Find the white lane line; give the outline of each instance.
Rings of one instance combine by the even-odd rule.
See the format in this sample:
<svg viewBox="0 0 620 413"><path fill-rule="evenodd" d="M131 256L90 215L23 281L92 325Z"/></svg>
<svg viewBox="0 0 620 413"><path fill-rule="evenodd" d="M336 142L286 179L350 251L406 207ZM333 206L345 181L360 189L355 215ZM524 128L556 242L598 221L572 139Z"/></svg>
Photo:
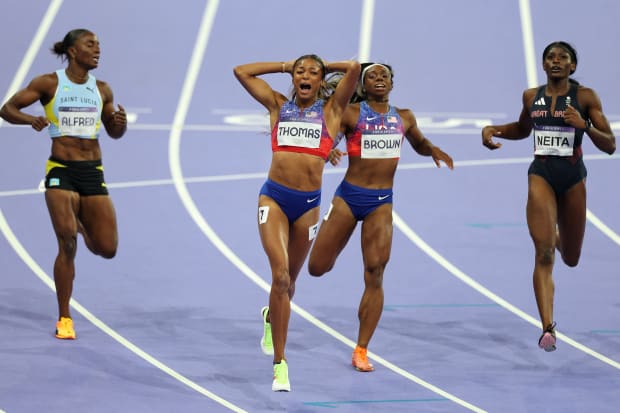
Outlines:
<svg viewBox="0 0 620 413"><path fill-rule="evenodd" d="M587 219L598 229L605 235L617 244L620 245L620 236L605 224L596 216L590 211L592 210L586 209L586 215Z"/></svg>
<svg viewBox="0 0 620 413"><path fill-rule="evenodd" d="M360 30L358 54L357 60L362 63L370 61L370 54L372 35L373 21L375 5L375 0L365 0L363 1L360 25Z"/></svg>
<svg viewBox="0 0 620 413"><path fill-rule="evenodd" d="M172 178L180 197L183 199L187 191L183 184L179 185L178 181L178 177L182 175L179 159L179 154L181 133L192 97L196 82L204 56L205 51L219 4L219 0L207 0L201 23L183 85L170 134L169 143L169 160ZM209 392L209 397L231 410L238 412L245 412L241 408L214 394Z"/></svg>
<svg viewBox="0 0 620 413"><path fill-rule="evenodd" d="M196 77L202 63L208 37L208 33L204 33L200 36L193 54L176 115L174 124L178 126L171 131L169 145L169 160L171 172L175 187L182 202L192 219L205 235L220 252L248 278L269 294L270 284L264 280L236 255L232 249L225 243L211 227L202 215L193 200L186 186L186 181L183 177L180 158L180 151L181 135L185 118L191 99ZM475 412L484 413L485 411L403 370L384 359L369 352L369 356L387 368L432 391L454 402ZM356 347L354 342L313 316L295 303L291 303L291 310L295 312L318 328L352 348Z"/></svg>
<svg viewBox="0 0 620 413"><path fill-rule="evenodd" d="M394 224L417 246L453 275L477 291L506 309L537 327L541 327L539 321L506 301L478 283L457 268L433 249L425 242L394 212ZM519 0L524 50L526 65L526 71L529 87L536 87L538 84L532 20L529 0ZM620 363L605 356L577 342L564 334L557 332L557 338L562 340L579 350L604 362L620 370ZM620 246L620 237L600 220L587 208L587 219L596 227ZM616 158L616 156L600 155L594 159L609 159ZM515 159L515 163L530 162L532 159ZM506 160L498 160L497 164L507 164ZM476 166L483 164L474 161ZM471 163L467 166L475 165Z"/></svg>
<svg viewBox="0 0 620 413"><path fill-rule="evenodd" d="M478 292L519 317L539 328L541 323L538 320L511 304L488 289L457 268L431 247L420 237L393 211L394 225L400 230L419 248L449 272L453 275ZM559 332L556 332L557 337L579 350L604 362L615 368L620 369L620 363L605 356L579 343L567 336Z"/></svg>
<svg viewBox="0 0 620 413"><path fill-rule="evenodd" d="M242 180L263 179L267 176L265 172L255 172L257 173L234 174L230 174L195 177L189 177L185 178L181 176L177 179L181 179L187 184L236 181ZM524 157L522 158L511 158L455 161L455 167L459 168L464 167L491 166L497 165L520 164L526 164L531 162L531 158ZM174 184L174 179L161 179L157 180L152 180L132 181L116 183L108 183L109 189L115 189L170 185ZM588 209L587 214L588 221L612 240L616 244L620 245L620 235L604 223L590 211ZM42 192L38 189L20 189L14 190L0 191L0 198L27 195L36 195ZM400 170L423 169L434 169L437 167L432 163L428 162L400 163L398 167ZM620 159L620 155L592 154L594 155L584 155L584 160L588 161L603 160L615 160ZM345 169L341 167L327 169L325 175L343 174Z"/></svg>
<svg viewBox="0 0 620 413"><path fill-rule="evenodd" d="M536 56L534 41L532 18L530 4L529 0L519 0L519 5L524 53L525 65L526 73L529 87L535 87L538 85L537 80L537 70L538 66Z"/></svg>
<svg viewBox="0 0 620 413"><path fill-rule="evenodd" d="M91 323L135 354L155 367L187 386L201 394L223 405L236 412L244 412L244 411L225 401L196 383L177 372L147 353L115 331L89 311L76 300L71 298L71 306ZM29 254L14 234L6 221L6 220L0 208L0 229L8 242L22 260L35 275L45 284L55 292L55 286L52 279L38 264Z"/></svg>
<svg viewBox="0 0 620 413"><path fill-rule="evenodd" d="M257 179L263 179L267 176L266 172L253 172L249 173L229 174L190 177L183 177L184 182L189 184L198 183L220 182ZM499 165L520 164L526 164L531 162L533 158L525 157L517 158L485 159L455 161L455 167L461 168L466 167L491 166ZM156 179L152 180L129 181L125 182L108 183L108 188L129 188L155 186L171 185L174 183L173 179ZM431 162L415 162L411 163L401 163L397 166L399 170L423 169L436 169L436 165ZM5 197L40 194L41 190L35 189L33 184L33 189L24 189L0 191L0 197ZM609 160L616 160L620 159L620 154L611 155L601 154L595 154L591 155L584 155L584 160L588 161ZM324 175L333 175L344 174L346 168L342 167L335 167L324 170Z"/></svg>
<svg viewBox="0 0 620 413"><path fill-rule="evenodd" d="M52 0L49 5L30 45L27 50L25 55L14 77L4 98L1 103L5 102L15 93L20 89L34 60L40 49L41 45L48 33L49 29L55 18L64 0ZM0 118L0 127L4 124L4 119Z"/></svg>
<svg viewBox="0 0 620 413"><path fill-rule="evenodd" d="M187 378L159 361L123 337L100 320L73 298L71 298L71 306L93 324L136 355L190 388L233 411L240 413L246 413L244 410L225 400ZM5 101L17 91L22 83L49 30L62 3L62 0L54 0L50 4L31 44L6 95ZM0 230L16 253L38 278L50 288L55 291L54 282L28 253L12 231L0 207ZM205 16L213 14L217 7L218 1L207 1L207 6L205 10ZM2 124L2 119L0 119L0 127Z"/></svg>
<svg viewBox="0 0 620 413"><path fill-rule="evenodd" d="M215 247L243 274L266 292L270 292L270 284L264 280L243 261L235 253L217 234L210 226L199 211L189 193L182 176L175 175L175 185L183 204L196 224ZM485 411L447 392L400 368L374 353L369 352L368 355L379 364L408 379L423 387L475 412L481 413ZM311 324L353 349L356 343L313 316L301 307L292 302L291 309ZM179 164L179 158L170 161ZM180 173L180 168L176 165L174 169ZM176 144L180 143L178 137Z"/></svg>
<svg viewBox="0 0 620 413"><path fill-rule="evenodd" d="M529 0L520 0L520 5L522 26L526 65L526 74L529 88L537 87L539 84L537 76L536 52L534 46L534 40L532 18L530 8ZM620 245L620 237L605 225L590 209L586 209L586 218L596 227L617 244Z"/></svg>

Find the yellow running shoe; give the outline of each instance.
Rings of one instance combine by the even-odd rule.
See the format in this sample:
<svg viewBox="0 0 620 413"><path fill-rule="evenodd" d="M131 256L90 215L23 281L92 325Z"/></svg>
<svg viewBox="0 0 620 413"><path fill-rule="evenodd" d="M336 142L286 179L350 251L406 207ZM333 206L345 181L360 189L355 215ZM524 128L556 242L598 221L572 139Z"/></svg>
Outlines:
<svg viewBox="0 0 620 413"><path fill-rule="evenodd" d="M56 332L55 334L57 338L62 339L72 339L70 340L76 339L76 335L74 329L72 319L67 317L61 317L59 321L56 324Z"/></svg>
<svg viewBox="0 0 620 413"><path fill-rule="evenodd" d="M261 312L263 323L263 335L260 342L261 349L264 354L269 355L273 355L274 353L272 338L271 327L271 323L267 320L269 313L269 307L262 307Z"/></svg>
<svg viewBox="0 0 620 413"><path fill-rule="evenodd" d="M290 392L291 388L288 376L288 366L286 360L282 360L278 363L273 365L274 375L272 386L272 390L278 392L283 391Z"/></svg>
<svg viewBox="0 0 620 413"><path fill-rule="evenodd" d="M355 369L361 372L370 372L374 370L373 366L368 360L367 353L367 349L357 346L353 352L352 357L352 364Z"/></svg>

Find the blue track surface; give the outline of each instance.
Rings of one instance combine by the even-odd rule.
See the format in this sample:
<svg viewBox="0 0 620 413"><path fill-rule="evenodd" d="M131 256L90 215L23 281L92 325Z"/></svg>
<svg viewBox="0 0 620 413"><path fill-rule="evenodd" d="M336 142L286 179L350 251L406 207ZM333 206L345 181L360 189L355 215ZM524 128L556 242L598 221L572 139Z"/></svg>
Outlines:
<svg viewBox="0 0 620 413"><path fill-rule="evenodd" d="M415 1L316 1L309 3L240 0L175 2L109 0L105 2L10 0L0 15L0 34L4 45L0 76L0 98L6 98L34 76L63 66L47 49L70 29L85 26L98 34L103 56L95 75L111 84L117 101L130 112L132 122L123 140L102 139L106 177L118 213L120 240L118 256L109 262L91 255L79 244L73 311L78 340L65 343L52 337L57 308L51 278L56 245L42 194L37 190L49 152L49 138L28 128L0 123L4 154L0 169L0 327L0 412L284 412L617 412L620 405L620 304L619 297L620 197L616 188L620 157L601 154L586 137L584 148L588 170L588 221L581 264L572 270L557 260L555 313L560 332L557 352L544 354L536 345L540 331L531 282L533 250L525 222L526 174L531 154L531 141L505 142L501 150L490 152L479 143L483 124L517 119L523 89L545 80L540 63L543 46L555 40L568 40L580 53L576 79L597 91L617 136L620 129L620 80L617 75L620 3L610 0L550 2L461 0ZM242 89L231 72L236 64L261 60L287 60L315 52L329 61L352 58L392 63L396 73L392 104L413 109L426 136L456 159L455 171L439 168L410 150L404 151L395 182L395 229L392 255L385 274L385 311L370 346L376 372L360 374L350 367L351 348L357 333L357 309L363 286L358 231L331 273L318 280L301 271L287 345L292 393L271 392L271 358L260 353L260 308L267 302L270 272L256 229L256 199L271 158L265 111ZM344 169L327 166L321 208L326 210ZM287 94L289 77L275 74L270 80Z"/></svg>

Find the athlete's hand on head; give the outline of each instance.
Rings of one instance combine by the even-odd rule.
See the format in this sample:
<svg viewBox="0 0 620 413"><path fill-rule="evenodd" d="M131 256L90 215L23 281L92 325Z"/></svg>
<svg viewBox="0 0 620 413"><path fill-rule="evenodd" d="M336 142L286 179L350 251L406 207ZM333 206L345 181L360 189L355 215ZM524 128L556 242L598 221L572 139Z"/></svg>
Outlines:
<svg viewBox="0 0 620 413"><path fill-rule="evenodd" d="M127 118L126 113L124 107L119 104L118 105L118 110L113 112L112 115L112 119L115 125L124 126L127 124Z"/></svg>
<svg viewBox="0 0 620 413"><path fill-rule="evenodd" d="M49 121L46 117L42 116L37 116L39 117L35 117L31 124L32 128L36 130L36 131L40 131L47 127L49 125Z"/></svg>
<svg viewBox="0 0 620 413"><path fill-rule="evenodd" d="M503 145L500 143L493 142L492 136L501 137L502 133L498 130L491 126L485 126L482 130L482 144L489 149L493 150L499 148Z"/></svg>
<svg viewBox="0 0 620 413"><path fill-rule="evenodd" d="M292 74L294 63L295 65L296 59L294 59L284 62L283 71L286 73Z"/></svg>

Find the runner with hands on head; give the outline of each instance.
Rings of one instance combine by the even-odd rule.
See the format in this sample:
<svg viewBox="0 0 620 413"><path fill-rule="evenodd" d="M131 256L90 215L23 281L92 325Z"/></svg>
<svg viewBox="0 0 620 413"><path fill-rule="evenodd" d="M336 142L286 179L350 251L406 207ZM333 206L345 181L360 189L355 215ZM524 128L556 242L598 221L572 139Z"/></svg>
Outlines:
<svg viewBox="0 0 620 413"><path fill-rule="evenodd" d="M355 61L326 62L316 55L309 54L287 62L260 62L244 64L234 68L234 74L248 93L269 111L271 133L272 159L267 179L260 191L258 202L258 225L261 242L269 261L272 280L268 307L264 307L261 312L264 328L261 346L264 353L273 355L274 378L272 384L272 391L291 391L285 350L290 314L290 303L295 291L295 282L306 258L317 231L321 196L322 175L326 159L340 128L341 118L354 91L360 69L359 63ZM292 78L293 92L291 99L274 89L260 76L278 72L290 74ZM329 89L325 79L326 74L333 71L345 73L333 92Z"/></svg>

